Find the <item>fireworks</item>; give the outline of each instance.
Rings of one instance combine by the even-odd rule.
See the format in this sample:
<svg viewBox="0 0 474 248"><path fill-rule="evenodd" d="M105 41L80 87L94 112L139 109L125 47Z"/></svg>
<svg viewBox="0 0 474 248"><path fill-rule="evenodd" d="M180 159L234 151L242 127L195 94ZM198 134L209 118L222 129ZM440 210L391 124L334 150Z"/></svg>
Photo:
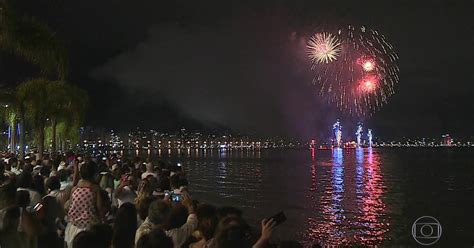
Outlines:
<svg viewBox="0 0 474 248"><path fill-rule="evenodd" d="M365 72L370 72L374 70L376 66L376 62L375 61L372 57L368 56L363 56L357 60L357 64L360 65Z"/></svg>
<svg viewBox="0 0 474 248"><path fill-rule="evenodd" d="M308 50L308 54L314 64L315 62L319 63L328 63L338 59L337 58L340 54L340 44L336 37L331 34L325 33L318 33L313 38L312 36L307 46Z"/></svg>
<svg viewBox="0 0 474 248"><path fill-rule="evenodd" d="M376 75L366 75L359 81L358 86L359 87L358 91L361 93L369 94L374 92L377 88L378 83L378 79Z"/></svg>
<svg viewBox="0 0 474 248"><path fill-rule="evenodd" d="M387 103L389 97L394 94L394 87L399 81L398 75L399 69L397 65L398 56L383 35L374 30L363 27L357 28L352 25L334 32L320 32L311 37L307 45L309 57L312 63L312 69L314 73L313 84L317 86L320 94L327 98L329 102L334 103L342 110L348 112L352 115L361 116L373 113L383 105Z"/></svg>

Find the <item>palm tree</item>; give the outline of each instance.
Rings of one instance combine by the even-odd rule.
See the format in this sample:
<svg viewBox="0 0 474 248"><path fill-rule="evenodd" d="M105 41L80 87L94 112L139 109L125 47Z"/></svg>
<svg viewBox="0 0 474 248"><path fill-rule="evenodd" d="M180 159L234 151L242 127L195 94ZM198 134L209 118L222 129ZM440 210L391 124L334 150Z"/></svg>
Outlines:
<svg viewBox="0 0 474 248"><path fill-rule="evenodd" d="M66 78L68 73L68 54L66 49L59 40L55 33L48 25L34 17L20 12L15 4L17 0L0 0L0 46L3 50L12 52L17 55L21 56L33 64L39 67L43 76L53 76L53 78L58 78L62 80Z"/></svg>
<svg viewBox="0 0 474 248"><path fill-rule="evenodd" d="M49 83L48 92L49 97L48 100L48 115L51 122L52 139L51 151L56 153L57 149L56 143L57 141L57 127L58 123L63 123L67 126L78 126L82 124L88 103L88 97L85 91L72 84L67 84L63 82L56 81Z"/></svg>
<svg viewBox="0 0 474 248"><path fill-rule="evenodd" d="M43 77L56 78L63 80L68 76L68 54L66 49L59 40L54 31L46 24L34 16L21 12L16 4L18 0L0 0L0 49L11 52L22 57L39 68ZM33 120L33 125L38 132L37 137L39 141L44 139L44 121L45 105L35 105L39 108L34 110L35 104L31 104L34 102L38 103L41 99L36 96L45 96L45 89L37 86L41 84L46 84L46 79L40 78L24 82L16 94L17 98L17 115L20 121L20 156L23 157L25 145L25 127L26 111L28 111L28 118ZM43 151L43 142L39 142L38 146L41 156ZM35 93L31 90L36 87L39 91ZM13 122L17 118L10 118ZM25 100L29 102L22 102Z"/></svg>
<svg viewBox="0 0 474 248"><path fill-rule="evenodd" d="M33 79L25 82L20 85L17 90L17 98L22 104L26 113L26 117L31 123L36 133L36 141L40 158L44 150L45 132L47 125L47 121L51 120L51 151L56 153L57 131L57 127L58 123L63 123L68 127L79 127L83 122L86 110L89 100L86 92L74 85L65 83L60 81L52 81L45 79ZM65 133L71 133L71 131L66 129Z"/></svg>
<svg viewBox="0 0 474 248"><path fill-rule="evenodd" d="M9 142L10 148L10 152L14 153L16 150L17 141L16 138L17 127L18 121L21 117L21 110L19 107L19 103L16 98L15 92L12 89L0 90L0 106L4 117L3 121L7 123L9 127L10 131L10 138Z"/></svg>
<svg viewBox="0 0 474 248"><path fill-rule="evenodd" d="M38 78L40 79L32 79L24 82L18 86L17 91L17 98L24 108L25 112L25 117L29 120L33 127L35 131L36 135L35 139L37 144L39 156L42 157L44 149L44 130L46 125L46 121L48 114L48 106L49 108L48 99L48 84L52 82L46 79Z"/></svg>

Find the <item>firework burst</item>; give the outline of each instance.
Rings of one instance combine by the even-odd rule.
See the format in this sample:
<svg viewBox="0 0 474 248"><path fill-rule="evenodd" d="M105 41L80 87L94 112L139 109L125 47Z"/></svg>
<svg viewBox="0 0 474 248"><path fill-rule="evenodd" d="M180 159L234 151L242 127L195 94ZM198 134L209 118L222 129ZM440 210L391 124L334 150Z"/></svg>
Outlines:
<svg viewBox="0 0 474 248"><path fill-rule="evenodd" d="M334 32L319 32L308 41L308 55L312 63L312 69L314 73L313 84L317 86L319 93L327 98L330 103L336 104L338 108L353 115L360 116L371 114L387 103L389 97L394 94L394 87L399 81L398 75L399 69L397 65L398 56L383 35L374 30L363 27L357 28L352 25Z"/></svg>
<svg viewBox="0 0 474 248"><path fill-rule="evenodd" d="M340 44L336 37L331 34L327 33L319 33L312 36L307 46L308 50L308 54L312 61L318 63L328 63L338 59L337 58L340 54L341 49L340 48Z"/></svg>

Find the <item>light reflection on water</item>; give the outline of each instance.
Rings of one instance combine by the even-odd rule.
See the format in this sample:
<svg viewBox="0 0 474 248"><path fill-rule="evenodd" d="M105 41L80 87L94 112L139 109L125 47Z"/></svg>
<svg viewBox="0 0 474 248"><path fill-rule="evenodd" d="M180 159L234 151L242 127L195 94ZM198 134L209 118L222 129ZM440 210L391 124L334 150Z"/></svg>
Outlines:
<svg viewBox="0 0 474 248"><path fill-rule="evenodd" d="M347 150L337 149L333 150L245 151L211 151L184 149L180 152L164 150L153 152L151 156L168 159L181 162L188 175L192 195L200 201L222 206L227 205L239 207L250 224L258 228L260 220L283 210L289 219L275 230L274 239L296 239L308 246L315 243L323 245L350 246L354 245L371 246L396 245L415 246L410 229L414 219L422 215L434 213L443 221L443 229L456 228L456 234L468 241L469 234L472 230L472 220L463 218L458 210L459 206L474 206L472 199L462 196L473 193L473 184L468 172L472 153L460 151L455 157L449 151L409 150L386 150L361 148ZM458 171L451 168L452 161L457 161ZM445 204L435 204L444 197ZM467 221L467 225L459 226Z"/></svg>
<svg viewBox="0 0 474 248"><path fill-rule="evenodd" d="M384 239L384 234L388 231L389 223L384 217L385 206L381 198L383 194L383 183L377 154L371 149L358 148L354 150L333 149L330 163L319 163L317 157L313 159L311 167L312 181L309 193L314 214L308 217L308 228L304 235L306 240L311 240L323 245L345 245L356 244L375 245Z"/></svg>

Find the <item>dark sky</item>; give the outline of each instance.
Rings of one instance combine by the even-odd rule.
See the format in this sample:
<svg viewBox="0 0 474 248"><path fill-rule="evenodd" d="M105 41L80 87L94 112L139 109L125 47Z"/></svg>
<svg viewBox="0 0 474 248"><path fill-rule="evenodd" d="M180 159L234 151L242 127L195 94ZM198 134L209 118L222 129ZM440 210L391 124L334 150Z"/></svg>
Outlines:
<svg viewBox="0 0 474 248"><path fill-rule="evenodd" d="M113 0L49 1L19 0L25 3L25 10L35 13L53 26L70 49L71 65L71 82L78 84L88 90L92 99L91 113L87 116L87 124L95 126L130 129L136 126L169 130L185 126L191 129L207 127L229 128L234 131L262 135L281 135L293 137L323 137L329 130L329 124L339 117L344 119L345 129L352 133L357 119L345 116L318 96L310 85L312 76L305 53L305 43L312 30L322 27L336 27L351 24L362 25L381 31L392 44L399 55L400 81L396 88L396 93L381 110L363 121L381 137L426 136L437 137L444 133L460 136L473 135L474 109L474 20L474 1L315 1L282 0L270 1L158 1L154 0L120 1ZM32 70L18 59L3 54L0 72L13 82L24 75L23 70Z"/></svg>

